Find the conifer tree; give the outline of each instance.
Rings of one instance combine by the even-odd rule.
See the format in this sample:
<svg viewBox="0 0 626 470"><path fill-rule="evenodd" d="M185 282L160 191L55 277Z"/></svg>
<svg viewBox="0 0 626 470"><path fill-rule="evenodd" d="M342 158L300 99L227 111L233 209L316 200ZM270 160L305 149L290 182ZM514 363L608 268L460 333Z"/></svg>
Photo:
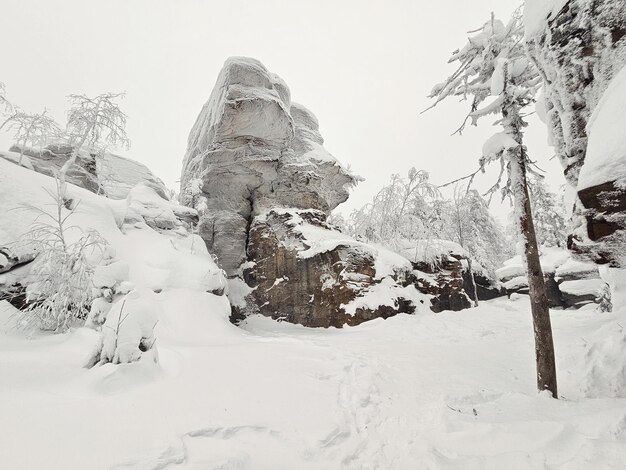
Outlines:
<svg viewBox="0 0 626 470"><path fill-rule="evenodd" d="M538 72L526 56L523 39L524 31L519 9L506 25L494 16L470 37L463 48L454 52L449 62L459 63L456 71L444 82L433 89L430 96L436 100L431 109L444 99L451 97L471 98L470 111L457 132L461 133L469 120L474 126L483 117L497 113L499 117L496 123L503 129L485 143L478 170L468 177L470 185L476 175L492 162L499 162L501 170L498 180L488 192L492 194L500 189L503 197L513 197L518 228L523 244L528 274L531 305L534 329L537 370L537 386L540 391L548 390L554 398L558 397L553 341L546 289L539 258L539 253L532 214L527 179L531 164L523 138L523 131L526 125L524 110L533 100L541 80ZM507 173L503 184L503 175Z"/></svg>

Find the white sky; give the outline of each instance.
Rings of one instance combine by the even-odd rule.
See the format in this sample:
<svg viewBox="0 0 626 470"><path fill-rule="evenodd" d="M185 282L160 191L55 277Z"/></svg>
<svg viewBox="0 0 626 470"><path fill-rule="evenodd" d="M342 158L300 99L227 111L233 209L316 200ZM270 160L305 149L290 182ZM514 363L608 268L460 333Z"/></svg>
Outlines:
<svg viewBox="0 0 626 470"><path fill-rule="evenodd" d="M430 104L426 97L434 84L443 80L453 68L446 62L452 51L463 45L468 30L478 28L493 12L506 19L520 0L255 0L116 0L96 1L74 0L0 0L0 62L0 81L5 83L8 99L28 111L39 111L45 106L62 123L69 93L98 94L107 91L127 91L121 108L130 116L127 129L133 145L125 155L144 163L171 188L177 186L188 133L210 93L222 64L229 55L243 55L257 58L286 81L294 99L316 113L328 150L365 179L340 208L345 214L369 201L394 172L405 174L411 166L430 171L432 182L443 183L474 170L485 138L498 131L487 119L480 128L471 128L461 137L451 135L467 112L464 106L448 102L422 116L418 113ZM547 159L554 153L545 145L546 129L536 119L526 135L531 155L550 173L549 180L554 186L563 182L557 161ZM505 218L508 206L493 205L494 214ZM0 147L9 148L11 136L0 134ZM478 184L478 189L489 187L493 179L484 177Z"/></svg>

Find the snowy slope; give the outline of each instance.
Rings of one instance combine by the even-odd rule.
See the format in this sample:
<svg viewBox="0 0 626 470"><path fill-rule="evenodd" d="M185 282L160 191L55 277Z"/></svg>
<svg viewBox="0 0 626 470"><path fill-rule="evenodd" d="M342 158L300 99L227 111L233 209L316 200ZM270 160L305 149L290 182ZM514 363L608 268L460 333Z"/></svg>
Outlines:
<svg viewBox="0 0 626 470"><path fill-rule="evenodd" d="M67 231L67 237L70 242L89 229L97 230L111 246L116 257L128 265L128 281L141 288L162 289L169 287L186 287L207 291L224 289L225 280L209 254L203 241L198 237L172 230L169 235L155 231L142 222L141 217L153 218L155 213L165 215L176 209L176 204L161 199L161 207L157 207L158 196L147 187L140 185L124 200L113 200L69 184L68 195L79 206L69 220L71 224L80 227ZM39 214L26 206L33 206L53 213L56 208L52 199L46 191L55 191L55 181L49 177L0 159L0 246L15 244L28 229ZM129 217L133 223L127 224Z"/></svg>

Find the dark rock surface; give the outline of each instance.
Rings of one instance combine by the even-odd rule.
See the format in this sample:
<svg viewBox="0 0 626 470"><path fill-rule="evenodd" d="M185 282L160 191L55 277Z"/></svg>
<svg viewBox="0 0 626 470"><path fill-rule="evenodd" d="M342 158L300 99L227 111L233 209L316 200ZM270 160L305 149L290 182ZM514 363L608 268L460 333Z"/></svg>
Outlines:
<svg viewBox="0 0 626 470"><path fill-rule="evenodd" d="M274 318L313 327L340 327L344 325L355 325L374 318L386 318L401 313L411 313L416 309L410 299L403 297L403 292L415 297L416 291L412 286L402 289L404 278L410 270L410 265L401 266L389 277L376 271L378 251L345 236L326 223L326 214L316 210L301 211L272 210L254 219L249 233L248 256L255 263L244 271L244 277L248 285L254 289L249 296L248 313L259 313ZM382 288L391 301L385 304L360 306L358 298L366 296L375 287ZM315 245L329 241L330 245L309 252ZM356 301L351 310L348 305Z"/></svg>

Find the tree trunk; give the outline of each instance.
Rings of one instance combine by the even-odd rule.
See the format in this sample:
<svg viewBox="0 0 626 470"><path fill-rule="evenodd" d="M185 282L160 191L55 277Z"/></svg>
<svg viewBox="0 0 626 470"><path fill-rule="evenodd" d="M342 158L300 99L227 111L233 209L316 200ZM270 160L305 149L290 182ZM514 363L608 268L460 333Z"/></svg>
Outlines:
<svg viewBox="0 0 626 470"><path fill-rule="evenodd" d="M468 273L470 278L474 299L474 307L478 307L478 299L477 288L472 267L472 261L470 257L468 251L468 259L467 257L468 265Z"/></svg>
<svg viewBox="0 0 626 470"><path fill-rule="evenodd" d="M519 180L514 185L515 196L518 212L520 229L523 240L527 266L527 270L535 343L535 349L537 373L537 387L539 391L549 390L554 398L558 398L555 358L550 315L546 287L540 261L539 253L533 221L526 177L526 154L524 145L520 145L512 155L510 160L511 170L517 174Z"/></svg>

